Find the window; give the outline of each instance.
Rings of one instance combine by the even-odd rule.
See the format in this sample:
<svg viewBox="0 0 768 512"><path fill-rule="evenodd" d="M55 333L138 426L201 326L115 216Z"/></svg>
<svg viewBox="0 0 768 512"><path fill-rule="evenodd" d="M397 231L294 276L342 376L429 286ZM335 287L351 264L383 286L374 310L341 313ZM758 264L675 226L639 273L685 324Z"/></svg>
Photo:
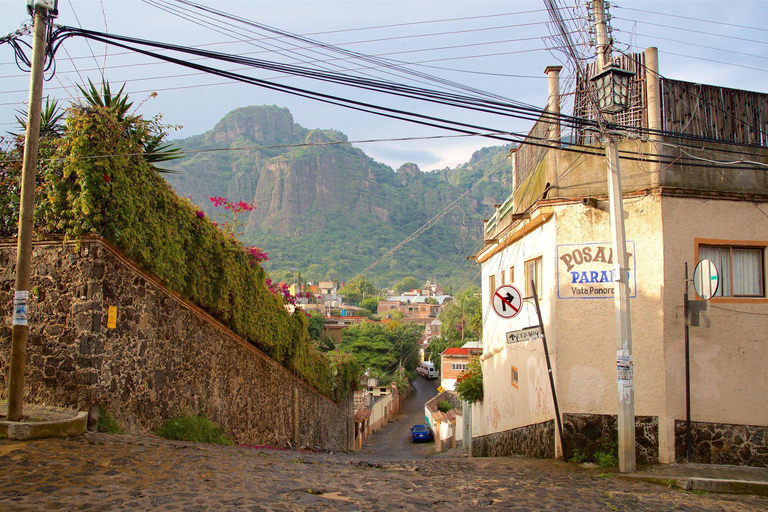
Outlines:
<svg viewBox="0 0 768 512"><path fill-rule="evenodd" d="M495 275L491 275L490 277L489 275L489 301L493 302L493 298L496 288L495 279Z"/></svg>
<svg viewBox="0 0 768 512"><path fill-rule="evenodd" d="M515 366L511 366L511 383L514 388L518 389L518 370Z"/></svg>
<svg viewBox="0 0 768 512"><path fill-rule="evenodd" d="M458 371L462 371L466 370L467 367L467 363L451 363L451 370Z"/></svg>
<svg viewBox="0 0 768 512"><path fill-rule="evenodd" d="M515 281L514 276L514 266L513 266L509 268L509 280L510 284L514 284Z"/></svg>
<svg viewBox="0 0 768 512"><path fill-rule="evenodd" d="M765 297L764 280L764 248L760 247L719 246L699 245L699 260L708 259L714 263L720 276L720 284L715 297Z"/></svg>
<svg viewBox="0 0 768 512"><path fill-rule="evenodd" d="M501 272L501 285L502 285L506 284L505 277L505 272L503 269Z"/></svg>
<svg viewBox="0 0 768 512"><path fill-rule="evenodd" d="M531 286L531 281L534 281L536 289L537 295L541 296L541 285L542 263L542 258L540 257L525 262L525 276L526 280L525 285L525 293L527 297L533 296L533 290Z"/></svg>

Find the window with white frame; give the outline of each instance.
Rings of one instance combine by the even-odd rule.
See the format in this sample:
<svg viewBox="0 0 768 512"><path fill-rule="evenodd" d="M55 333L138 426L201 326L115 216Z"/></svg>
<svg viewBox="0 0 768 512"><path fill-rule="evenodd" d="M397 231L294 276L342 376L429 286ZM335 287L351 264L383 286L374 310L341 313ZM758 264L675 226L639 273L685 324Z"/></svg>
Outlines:
<svg viewBox="0 0 768 512"><path fill-rule="evenodd" d="M467 367L467 363L451 363L451 370L460 371L465 371Z"/></svg>
<svg viewBox="0 0 768 512"><path fill-rule="evenodd" d="M699 260L709 259L717 267L720 278L720 283L715 297L765 297L764 274L764 255L765 249L761 247L735 246L724 245L699 245Z"/></svg>

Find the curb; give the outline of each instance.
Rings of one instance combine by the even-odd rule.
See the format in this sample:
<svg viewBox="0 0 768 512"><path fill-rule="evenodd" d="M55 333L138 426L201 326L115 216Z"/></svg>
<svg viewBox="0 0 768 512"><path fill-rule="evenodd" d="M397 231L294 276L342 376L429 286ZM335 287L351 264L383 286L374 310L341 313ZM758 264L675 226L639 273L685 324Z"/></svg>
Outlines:
<svg viewBox="0 0 768 512"><path fill-rule="evenodd" d="M88 412L80 412L69 418L47 421L37 421L33 422L27 421L13 422L5 420L0 420L0 439L29 440L56 437L70 437L82 435L86 431L88 416Z"/></svg>
<svg viewBox="0 0 768 512"><path fill-rule="evenodd" d="M760 481L754 481L692 477L660 477L638 476L621 476L620 478L631 480L639 480L651 483L668 486L674 486L684 490L693 490L717 493L738 494L744 494L762 496L768 497L768 482Z"/></svg>

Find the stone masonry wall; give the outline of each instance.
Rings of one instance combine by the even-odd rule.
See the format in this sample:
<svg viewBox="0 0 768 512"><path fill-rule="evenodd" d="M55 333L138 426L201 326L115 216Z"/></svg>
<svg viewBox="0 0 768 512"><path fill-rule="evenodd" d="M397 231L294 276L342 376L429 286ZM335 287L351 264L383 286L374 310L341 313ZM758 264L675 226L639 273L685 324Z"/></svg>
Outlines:
<svg viewBox="0 0 768 512"><path fill-rule="evenodd" d="M72 407L96 413L102 405L127 432L149 432L167 419L184 412L202 413L221 425L237 443L312 446L335 450L352 448L352 396L341 406L333 403L210 316L168 290L109 245L101 240L86 240L81 243L37 242L34 248L25 394L28 402ZM0 244L0 303L5 304L5 323L0 329L0 393L5 397L11 330L10 314L14 285L16 245ZM117 328L107 329L108 306L117 306Z"/></svg>
<svg viewBox="0 0 768 512"><path fill-rule="evenodd" d="M515 455L543 458L554 458L555 450L555 425L554 420L478 437L472 437L472 457L493 457Z"/></svg>
<svg viewBox="0 0 768 512"><path fill-rule="evenodd" d="M715 423L691 422L692 458L690 462L699 463L756 466L761 467L768 467L768 427L760 426L722 424ZM675 422L675 434L676 460L681 462L686 460L686 446L685 442L686 422L679 420Z"/></svg>
<svg viewBox="0 0 768 512"><path fill-rule="evenodd" d="M572 457L575 449L589 457L598 451L608 452L617 450L618 442L618 421L616 415L584 414L572 414L568 413L563 415L564 437L566 458ZM636 462L643 464L658 463L658 417L646 416L635 416Z"/></svg>

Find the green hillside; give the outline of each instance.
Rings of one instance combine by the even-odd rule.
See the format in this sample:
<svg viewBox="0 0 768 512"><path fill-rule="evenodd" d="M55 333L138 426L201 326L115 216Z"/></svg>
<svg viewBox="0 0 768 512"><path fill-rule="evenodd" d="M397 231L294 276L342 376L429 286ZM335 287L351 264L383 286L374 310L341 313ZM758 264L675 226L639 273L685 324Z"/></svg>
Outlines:
<svg viewBox="0 0 768 512"><path fill-rule="evenodd" d="M310 280L333 279L348 280L379 259L452 203L485 175L504 161L510 147L498 146L478 150L467 163L456 168L424 173L415 164L406 164L396 171L370 158L361 150L346 143L346 135L332 130L310 130L295 124L289 110L272 106L243 107L229 113L210 132L175 142L189 153L170 167L179 173L165 176L175 189L215 217L215 212L208 197L224 197L236 201L255 202L255 207L247 219L242 239L265 249L271 258L264 266L276 280L297 271ZM511 183L511 165L507 163L460 201L457 206L422 234L379 263L367 276L379 287L390 286L407 274L421 280L437 278L439 282L461 288L470 283L477 272L457 272L460 263L479 246L481 238L481 219L490 217L493 207L508 194Z"/></svg>

